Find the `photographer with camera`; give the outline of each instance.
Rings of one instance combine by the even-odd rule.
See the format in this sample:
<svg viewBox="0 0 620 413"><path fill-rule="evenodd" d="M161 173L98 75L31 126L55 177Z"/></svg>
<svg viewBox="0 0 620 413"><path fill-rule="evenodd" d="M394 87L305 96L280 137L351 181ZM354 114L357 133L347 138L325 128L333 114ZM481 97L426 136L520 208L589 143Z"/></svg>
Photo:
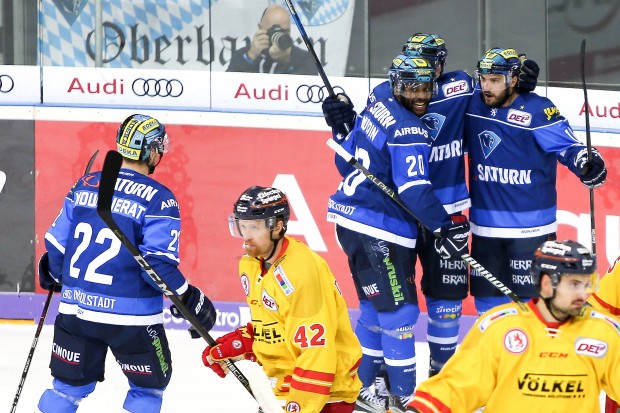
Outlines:
<svg viewBox="0 0 620 413"><path fill-rule="evenodd" d="M234 52L226 72L243 72L289 74L317 75L317 70L310 55L307 51L295 46L290 35L291 22L289 12L284 8L277 5L271 5L265 9L258 25L258 30L254 35L251 44Z"/></svg>

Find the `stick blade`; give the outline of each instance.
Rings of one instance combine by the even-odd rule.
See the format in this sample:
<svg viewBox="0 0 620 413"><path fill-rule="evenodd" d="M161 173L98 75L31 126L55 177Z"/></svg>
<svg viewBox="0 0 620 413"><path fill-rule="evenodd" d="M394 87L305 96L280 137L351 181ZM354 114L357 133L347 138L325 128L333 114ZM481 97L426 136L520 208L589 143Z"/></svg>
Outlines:
<svg viewBox="0 0 620 413"><path fill-rule="evenodd" d="M116 151L110 150L106 155L103 166L98 194L97 209L98 214L106 213L110 213L116 183L122 164L122 155Z"/></svg>

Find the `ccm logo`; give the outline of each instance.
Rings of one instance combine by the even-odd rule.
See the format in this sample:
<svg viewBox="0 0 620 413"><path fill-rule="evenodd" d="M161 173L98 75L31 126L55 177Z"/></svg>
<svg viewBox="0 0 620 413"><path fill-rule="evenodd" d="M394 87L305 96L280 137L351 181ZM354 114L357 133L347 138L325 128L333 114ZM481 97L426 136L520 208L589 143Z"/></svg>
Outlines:
<svg viewBox="0 0 620 413"><path fill-rule="evenodd" d="M464 92L469 90L469 88L467 82L468 81L462 80L456 82L452 82L448 84L443 86L443 91L445 96L447 97Z"/></svg>
<svg viewBox="0 0 620 413"><path fill-rule="evenodd" d="M579 339L575 344L575 350L577 354L591 356L599 358L603 357L606 353L608 349L608 345L605 342L598 340L583 338L585 339Z"/></svg>
<svg viewBox="0 0 620 413"><path fill-rule="evenodd" d="M512 109L510 109L508 113L507 120L512 123L519 124L525 126L530 126L532 117L530 113Z"/></svg>

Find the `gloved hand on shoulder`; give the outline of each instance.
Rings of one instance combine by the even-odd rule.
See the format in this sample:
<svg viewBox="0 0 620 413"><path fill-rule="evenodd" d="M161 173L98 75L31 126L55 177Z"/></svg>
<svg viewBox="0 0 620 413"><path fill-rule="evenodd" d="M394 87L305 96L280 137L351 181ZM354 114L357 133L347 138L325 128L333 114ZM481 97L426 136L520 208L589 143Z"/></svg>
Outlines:
<svg viewBox="0 0 620 413"><path fill-rule="evenodd" d="M58 292L62 291L62 285L59 280L52 276L49 270L49 259L48 252L45 252L41 257L38 262L39 284L44 290Z"/></svg>
<svg viewBox="0 0 620 413"><path fill-rule="evenodd" d="M434 232L440 237L435 240L435 249L443 259L456 259L468 253L468 240L470 232L470 223L464 215L456 215L451 217L452 221L452 224L446 225Z"/></svg>
<svg viewBox="0 0 620 413"><path fill-rule="evenodd" d="M536 88L538 76L540 71L539 65L535 61L531 59L527 59L525 55L519 55L521 62L521 66L520 71L518 77L517 88L518 92L523 94L528 93L532 91Z"/></svg>
<svg viewBox="0 0 620 413"><path fill-rule="evenodd" d="M187 291L182 295L181 300L188 310L195 315L197 319L207 331L211 330L215 324L217 315L216 310L213 304L205 294L198 288L189 284ZM185 318L174 303L170 308L171 314L177 318ZM199 338L200 334L191 326L188 330L192 338Z"/></svg>
<svg viewBox="0 0 620 413"><path fill-rule="evenodd" d="M607 174L607 170L603 159L599 152L596 148L592 148L591 154L592 156L590 162L588 159L587 149L585 148L580 151L575 159L574 163L580 172L580 181L589 188L596 188L600 186L605 182Z"/></svg>
<svg viewBox="0 0 620 413"><path fill-rule="evenodd" d="M248 323L246 326L242 326L223 336L216 339L216 345L207 347L203 352L202 359L205 366L210 368L221 377L225 377L228 371L225 361L229 359L237 360L242 359L253 361L257 360L255 355L252 351L252 347L254 339L254 332L252 324Z"/></svg>
<svg viewBox="0 0 620 413"><path fill-rule="evenodd" d="M356 113L353 108L354 107L349 98L346 94L342 93L333 96L327 96L323 101L322 108L326 122L332 128L335 133L346 136L350 132L353 127L356 115Z"/></svg>

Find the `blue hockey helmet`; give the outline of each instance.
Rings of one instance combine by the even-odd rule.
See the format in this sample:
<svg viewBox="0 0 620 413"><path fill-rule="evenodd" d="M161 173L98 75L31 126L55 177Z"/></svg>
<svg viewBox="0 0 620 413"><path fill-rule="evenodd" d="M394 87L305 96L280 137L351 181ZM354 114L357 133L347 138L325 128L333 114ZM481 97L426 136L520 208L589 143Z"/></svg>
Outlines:
<svg viewBox="0 0 620 413"><path fill-rule="evenodd" d="M520 70L521 64L518 54L515 49L492 48L487 50L478 62L475 77L479 82L479 76L481 75L498 74L506 76L506 85L509 86L511 84L512 78L518 76Z"/></svg>
<svg viewBox="0 0 620 413"><path fill-rule="evenodd" d="M592 288L596 288L598 280L596 259L587 248L577 242L569 240L563 241L546 241L535 251L530 270L533 284L539 290L543 273L549 275L553 288L557 287L563 274L578 274L590 276L592 279L591 284Z"/></svg>
<svg viewBox="0 0 620 413"><path fill-rule="evenodd" d="M139 114L135 114L128 117L119 127L116 138L117 150L121 155L131 160L146 161L149 157L151 149L155 149L161 154L168 152L169 144L169 140L164 125L154 118L146 115Z"/></svg>
<svg viewBox="0 0 620 413"><path fill-rule="evenodd" d="M443 38L435 34L419 33L415 33L403 44L402 51L403 55L415 57L420 56L432 61L436 67L438 63L443 66L447 57L448 52Z"/></svg>
<svg viewBox="0 0 620 413"><path fill-rule="evenodd" d="M421 83L429 83L433 84L433 89L436 74L433 66L429 60L421 57L413 57L400 54L393 59L392 64L388 72L391 91L395 96L399 96L401 89L413 87Z"/></svg>

